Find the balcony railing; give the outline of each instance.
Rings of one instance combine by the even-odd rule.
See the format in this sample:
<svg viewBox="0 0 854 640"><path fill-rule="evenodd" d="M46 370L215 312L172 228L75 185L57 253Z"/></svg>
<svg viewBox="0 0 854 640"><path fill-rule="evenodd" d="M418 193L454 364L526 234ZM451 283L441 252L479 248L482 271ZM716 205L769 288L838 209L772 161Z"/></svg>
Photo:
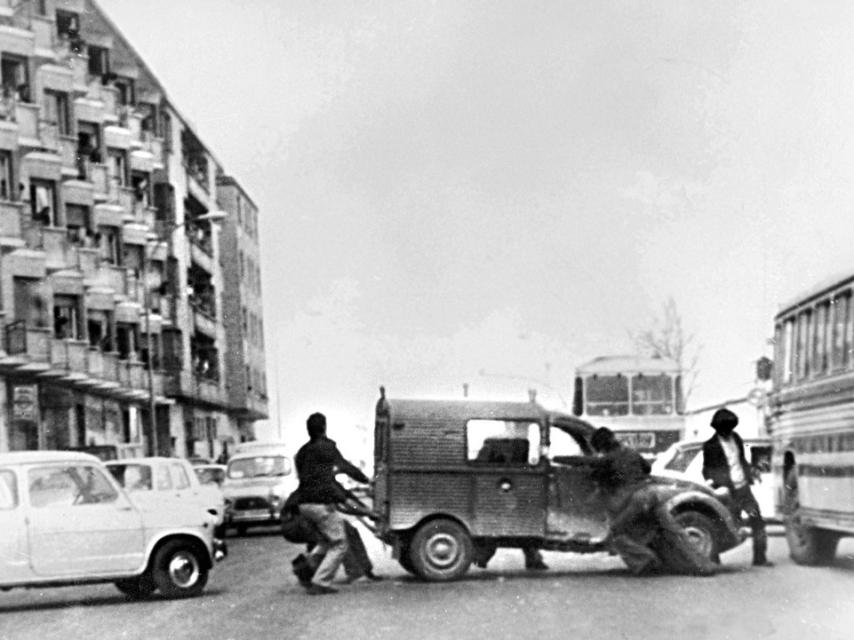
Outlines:
<svg viewBox="0 0 854 640"><path fill-rule="evenodd" d="M27 327L25 321L16 321L6 325L6 350L9 355L18 355L27 354L31 362L48 363L50 359L50 341L52 337L52 331L47 328L37 328Z"/></svg>

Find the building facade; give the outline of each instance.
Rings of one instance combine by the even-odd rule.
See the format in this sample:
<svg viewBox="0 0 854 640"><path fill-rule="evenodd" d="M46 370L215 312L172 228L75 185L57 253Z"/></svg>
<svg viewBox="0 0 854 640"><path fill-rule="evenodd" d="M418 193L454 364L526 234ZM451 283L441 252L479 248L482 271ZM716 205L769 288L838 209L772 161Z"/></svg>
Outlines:
<svg viewBox="0 0 854 640"><path fill-rule="evenodd" d="M114 444L121 453L217 457L233 443L252 438L252 421L266 417L266 389L262 345L260 274L242 271L231 248L235 241L258 268L257 209L235 180L229 176L169 98L141 58L97 5L87 0L0 0L0 317L3 327L0 367L0 450L47 449ZM243 206L252 209L253 234L242 231ZM242 308L251 309L255 324L234 323Z"/></svg>

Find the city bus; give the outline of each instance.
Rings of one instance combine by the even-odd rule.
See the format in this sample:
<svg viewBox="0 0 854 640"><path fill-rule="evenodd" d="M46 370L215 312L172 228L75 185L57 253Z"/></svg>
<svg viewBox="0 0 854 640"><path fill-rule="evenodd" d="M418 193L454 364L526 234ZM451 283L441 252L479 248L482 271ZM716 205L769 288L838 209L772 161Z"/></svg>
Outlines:
<svg viewBox="0 0 854 640"><path fill-rule="evenodd" d="M676 361L666 358L631 356L602 356L582 365L576 371L573 412L596 426L604 426L612 429L622 443L638 451L648 458L653 458L684 437L685 425L682 396L682 373Z"/></svg>
<svg viewBox="0 0 854 640"><path fill-rule="evenodd" d="M838 541L842 536L854 534L854 358L851 353L854 342L854 310L852 306L854 273L823 282L782 306L775 318L775 357L772 392L769 397L768 429L772 438L773 455L772 460L777 515L784 518L791 558L797 563L811 565L828 564L833 561Z"/></svg>

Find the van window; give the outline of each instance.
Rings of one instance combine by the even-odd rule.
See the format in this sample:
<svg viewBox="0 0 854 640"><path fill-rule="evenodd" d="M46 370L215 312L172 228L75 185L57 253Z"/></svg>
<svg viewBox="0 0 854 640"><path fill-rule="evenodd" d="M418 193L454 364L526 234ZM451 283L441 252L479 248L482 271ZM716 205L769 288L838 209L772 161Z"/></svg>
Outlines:
<svg viewBox="0 0 854 640"><path fill-rule="evenodd" d="M8 469L0 470L0 510L14 509L17 505L17 495L16 480L14 472Z"/></svg>
<svg viewBox="0 0 854 640"><path fill-rule="evenodd" d="M540 455L540 428L539 423L528 421L474 419L466 422L467 454L468 461L488 464L535 465L539 463Z"/></svg>
<svg viewBox="0 0 854 640"><path fill-rule="evenodd" d="M550 459L555 460L555 458L584 456L585 453L580 443L570 434L556 427L551 427L549 431L549 447L548 454Z"/></svg>

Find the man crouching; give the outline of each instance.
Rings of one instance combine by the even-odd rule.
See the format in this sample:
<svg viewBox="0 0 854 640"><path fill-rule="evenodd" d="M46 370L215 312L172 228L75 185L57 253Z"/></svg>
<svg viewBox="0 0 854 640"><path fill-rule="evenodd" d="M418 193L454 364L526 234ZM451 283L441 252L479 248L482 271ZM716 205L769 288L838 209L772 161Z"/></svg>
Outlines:
<svg viewBox="0 0 854 640"><path fill-rule="evenodd" d="M608 495L606 504L610 520L610 546L620 556L634 575L669 573L708 576L715 574L715 565L695 550L681 527L667 509L657 487L650 479L650 465L639 453L620 444L610 429L603 427L594 432L591 443L600 456L595 462L593 477Z"/></svg>

